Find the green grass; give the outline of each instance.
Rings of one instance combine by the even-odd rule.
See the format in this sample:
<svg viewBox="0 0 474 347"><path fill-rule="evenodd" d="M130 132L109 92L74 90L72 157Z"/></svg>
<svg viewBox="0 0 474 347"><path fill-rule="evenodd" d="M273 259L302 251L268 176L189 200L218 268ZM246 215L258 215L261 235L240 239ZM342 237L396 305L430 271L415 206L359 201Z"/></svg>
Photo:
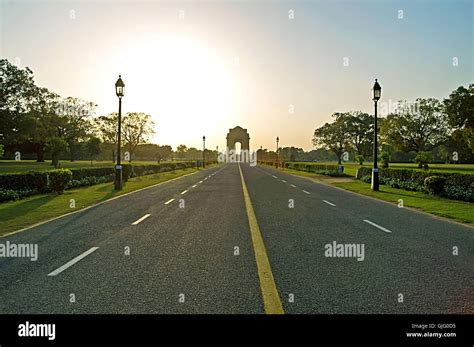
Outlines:
<svg viewBox="0 0 474 347"><path fill-rule="evenodd" d="M430 171L437 172L448 172L468 174L474 174L474 164L429 164ZM359 164L352 162L347 162L342 164L344 167L344 173L351 176L355 177L357 170L360 166ZM419 170L416 163L390 163L389 168L407 169L412 169ZM301 162L305 164L310 164L312 163L320 165L337 165L337 162L306 162L308 163ZM372 167L372 163L367 162L362 166L367 167Z"/></svg>
<svg viewBox="0 0 474 347"><path fill-rule="evenodd" d="M446 199L419 192L406 191L383 185L380 186L380 192L372 192L370 184L357 181L352 182L342 182L332 183L333 185L347 190L397 204L399 199L403 199L403 205L407 207L412 207L439 216L448 218L465 223L474 223L474 204L467 202Z"/></svg>
<svg viewBox="0 0 474 347"><path fill-rule="evenodd" d="M194 168L190 168L176 171L137 177L131 179L125 183L123 190L114 192L113 183L106 183L78 189L68 190L62 195L58 195L53 193L44 195L37 195L22 200L0 204L0 235L20 229L34 224L43 221L83 208L119 195L134 191L138 189L173 179L196 171ZM75 199L75 208L70 208L70 199Z"/></svg>
<svg viewBox="0 0 474 347"><path fill-rule="evenodd" d="M25 172L33 170L45 171L55 169L51 165L51 161L49 160L43 163L39 163L33 160L23 160L19 161L11 160L0 160L0 174L5 173L18 173ZM82 160L72 162L64 160L60 162L62 168L74 168L91 167L91 162ZM110 161L93 161L93 167L114 167L115 164ZM142 165L157 164L157 161L133 161L132 164L137 165ZM162 161L163 164L170 161Z"/></svg>

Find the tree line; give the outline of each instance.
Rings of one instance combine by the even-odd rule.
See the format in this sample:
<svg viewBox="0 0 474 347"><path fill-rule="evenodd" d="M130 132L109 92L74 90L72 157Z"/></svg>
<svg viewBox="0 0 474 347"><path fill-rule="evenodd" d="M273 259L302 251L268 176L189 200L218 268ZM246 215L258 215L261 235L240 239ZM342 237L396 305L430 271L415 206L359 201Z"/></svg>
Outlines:
<svg viewBox="0 0 474 347"><path fill-rule="evenodd" d="M13 158L16 152L23 154L23 160L33 157L39 162L44 162L46 156L51 159L53 165L57 166L60 159L76 160L81 159L98 159L116 161L118 121L118 113L95 116L97 105L93 102L74 97L62 97L46 88L35 85L33 71L27 67L22 69L11 63L6 59L0 59L0 158L3 156ZM122 116L122 140L124 159L130 161L136 158L159 161L176 157L180 159L195 159L202 158L202 151L182 145L175 153L169 145L161 146L149 143L155 131L151 116L141 112L128 112ZM217 157L217 153L208 151L210 158Z"/></svg>
<svg viewBox="0 0 474 347"><path fill-rule="evenodd" d="M378 117L378 132L379 152L381 150L382 160L400 162L415 161L421 166L432 161L451 163L474 163L474 83L467 88L461 86L452 92L448 97L441 101L434 98L418 98L412 103L400 100L386 117ZM313 136L313 143L317 148L332 151L340 164L344 153L349 153L353 159L361 163L365 160L373 160L373 148L374 116L358 111L337 112L332 115L333 120L316 129Z"/></svg>

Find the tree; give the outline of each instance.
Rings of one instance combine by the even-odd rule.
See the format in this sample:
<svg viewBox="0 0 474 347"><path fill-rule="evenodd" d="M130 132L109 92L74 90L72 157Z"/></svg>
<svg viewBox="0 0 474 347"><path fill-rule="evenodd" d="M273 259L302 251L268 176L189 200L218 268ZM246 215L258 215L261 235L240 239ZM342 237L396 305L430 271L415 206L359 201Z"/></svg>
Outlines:
<svg viewBox="0 0 474 347"><path fill-rule="evenodd" d="M111 113L107 115L95 118L93 123L95 129L95 133L101 140L104 143L112 145L112 162L115 162L116 158L117 139L118 129L118 113Z"/></svg>
<svg viewBox="0 0 474 347"><path fill-rule="evenodd" d="M349 141L351 145L359 156L370 156L373 144L373 129L374 121L373 117L366 113L362 113L361 111L351 111L343 114L342 113L342 117L345 117L347 126L347 133L349 137Z"/></svg>
<svg viewBox="0 0 474 347"><path fill-rule="evenodd" d="M460 159L467 160L472 160L474 149L474 84L471 84L468 89L461 86L451 93L449 98L443 100L444 110L448 123L454 130L452 134L447 147L453 152L458 152Z"/></svg>
<svg viewBox="0 0 474 347"><path fill-rule="evenodd" d="M59 159L60 155L67 151L68 147L67 143L63 138L59 137L52 137L47 141L46 148L46 152L50 152L52 160L51 166L52 165L57 168L59 165Z"/></svg>
<svg viewBox="0 0 474 347"><path fill-rule="evenodd" d="M449 98L443 100L444 110L447 116L448 121L450 126L457 128L461 128L465 127L470 128L474 128L474 84L471 84L468 89L462 86L459 87L454 91L450 94Z"/></svg>
<svg viewBox="0 0 474 347"><path fill-rule="evenodd" d="M346 151L350 144L348 137L348 134L346 118L343 114L339 113L334 113L335 121L332 123L327 123L322 126L314 131L313 142L314 146L327 149L332 151L337 157L339 166L341 163L341 158L342 154Z"/></svg>
<svg viewBox="0 0 474 347"><path fill-rule="evenodd" d="M381 131L384 141L391 145L396 149L408 152L411 151L418 152L430 150L435 146L443 142L447 136L447 128L446 119L441 110L441 105L438 100L432 98L428 99L417 99L414 108L403 104L398 113L389 114L382 124Z"/></svg>
<svg viewBox="0 0 474 347"><path fill-rule="evenodd" d="M122 124L122 131L125 142L128 148L129 155L130 157L129 162L133 161L132 160L132 156L136 148L140 144L147 143L149 139L154 133L154 123L151 118L151 116L144 113L130 112L125 115Z"/></svg>
<svg viewBox="0 0 474 347"><path fill-rule="evenodd" d="M86 146L86 150L88 154L91 161L91 166L93 166L93 159L102 152L100 146L101 142L99 138L95 137L92 137L87 141Z"/></svg>
<svg viewBox="0 0 474 347"><path fill-rule="evenodd" d="M19 68L5 59L0 59L0 134L3 134L3 138L6 144L14 144L19 142L19 138L24 132L25 122L28 122L25 118L25 113L29 111L31 101L37 92L37 88L34 82L32 70L27 67L23 69Z"/></svg>
<svg viewBox="0 0 474 347"><path fill-rule="evenodd" d="M172 154L172 147L168 145L163 145L165 146L158 146L158 148L156 150L156 158L158 162L158 163L165 159L170 158Z"/></svg>
<svg viewBox="0 0 474 347"><path fill-rule="evenodd" d="M91 117L95 111L97 105L92 102L73 97L67 97L59 102L57 109L57 113L64 119L63 126L64 126L62 135L68 143L70 157L70 161L74 161L80 151L81 143L85 142L89 135L91 126L89 117Z"/></svg>
<svg viewBox="0 0 474 347"><path fill-rule="evenodd" d="M0 144L0 158L2 158L4 154L4 145L2 144Z"/></svg>
<svg viewBox="0 0 474 347"><path fill-rule="evenodd" d="M176 152L178 158L183 159L185 158L186 153L188 149L186 145L182 144L178 146Z"/></svg>
<svg viewBox="0 0 474 347"><path fill-rule="evenodd" d="M295 161L302 160L303 154L304 152L302 148L298 148L291 146L293 147L285 147L280 149L280 158L284 161Z"/></svg>
<svg viewBox="0 0 474 347"><path fill-rule="evenodd" d="M64 132L65 121L64 117L60 116L57 112L59 97L56 93L51 92L46 88L40 88L38 87L35 95L32 99L30 105L30 109L24 116L26 120L22 137L19 137L19 141L26 142L30 144L37 157L37 162L44 162L44 153L47 139L56 136L63 136Z"/></svg>

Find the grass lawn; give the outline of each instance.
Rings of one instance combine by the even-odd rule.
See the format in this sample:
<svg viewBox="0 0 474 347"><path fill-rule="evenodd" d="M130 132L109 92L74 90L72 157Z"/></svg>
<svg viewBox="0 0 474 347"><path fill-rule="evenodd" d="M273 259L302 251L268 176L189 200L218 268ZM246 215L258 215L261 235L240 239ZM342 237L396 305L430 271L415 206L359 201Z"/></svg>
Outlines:
<svg viewBox="0 0 474 347"><path fill-rule="evenodd" d="M351 182L343 182L331 183L334 185L341 188L358 193L397 204L399 199L403 199L403 205L407 207L413 207L435 215L452 219L460 222L469 223L474 223L474 204L472 203L446 199L419 192L414 192L397 189L384 185L380 185L380 192L372 192L370 184L357 181Z"/></svg>
<svg viewBox="0 0 474 347"><path fill-rule="evenodd" d="M39 163L34 160L23 160L19 161L11 160L0 160L0 174L5 173L17 173L26 172L32 170L36 170L45 171L55 169L51 164L50 159L42 163ZM87 160L80 160L72 162L70 161L62 160L60 162L62 168L72 168L91 167L91 162ZM93 161L93 167L114 167L115 164L110 161ZM142 165L157 164L157 161L135 161L131 164L138 165ZM163 164L170 161L161 161Z"/></svg>
<svg viewBox="0 0 474 347"><path fill-rule="evenodd" d="M195 167L172 172L168 172L132 178L125 184L123 190L116 192L113 187L113 183L107 183L65 191L61 196L54 193L34 196L18 201L0 203L0 236L13 231L80 209L119 195L185 175L196 171ZM75 200L75 208L70 208L70 198Z"/></svg>
<svg viewBox="0 0 474 347"><path fill-rule="evenodd" d="M430 171L437 172L450 172L468 174L474 174L474 164L429 164ZM344 167L344 173L351 176L355 177L357 170L360 166L358 163L351 162L341 163ZM416 163L390 163L389 168L405 169L412 169L419 170ZM337 162L309 162L305 164L309 164L312 163L322 165L337 165ZM362 166L367 167L372 167L372 163L367 162Z"/></svg>

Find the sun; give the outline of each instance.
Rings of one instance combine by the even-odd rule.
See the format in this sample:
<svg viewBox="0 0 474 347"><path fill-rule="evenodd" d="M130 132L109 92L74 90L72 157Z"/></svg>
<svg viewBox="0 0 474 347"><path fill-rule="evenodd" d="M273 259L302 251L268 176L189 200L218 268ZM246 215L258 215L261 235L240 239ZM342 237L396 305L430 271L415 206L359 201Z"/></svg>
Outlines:
<svg viewBox="0 0 474 347"><path fill-rule="evenodd" d="M171 33L137 39L127 46L127 51L121 55L121 64L126 87L126 96L129 110L143 111L151 114L156 125L156 138L158 143L194 143L193 139L201 138L205 134L212 140L212 133L221 132L228 124L228 119L235 110L235 83L230 66L229 60L217 49L193 38Z"/></svg>

